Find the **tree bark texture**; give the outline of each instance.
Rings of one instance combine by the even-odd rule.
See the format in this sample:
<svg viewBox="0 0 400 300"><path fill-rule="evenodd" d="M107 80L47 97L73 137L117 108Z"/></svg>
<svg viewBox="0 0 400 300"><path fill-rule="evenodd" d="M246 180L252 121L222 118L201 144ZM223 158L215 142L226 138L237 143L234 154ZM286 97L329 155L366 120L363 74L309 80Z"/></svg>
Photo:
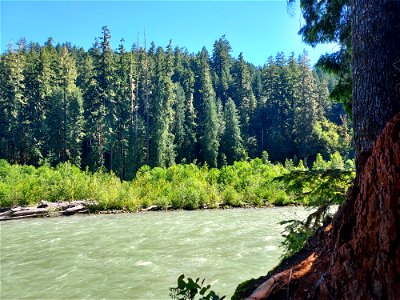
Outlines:
<svg viewBox="0 0 400 300"><path fill-rule="evenodd" d="M352 65L353 87L353 106L354 138L357 159L362 152L370 149L386 124L400 109L400 0L352 0Z"/></svg>

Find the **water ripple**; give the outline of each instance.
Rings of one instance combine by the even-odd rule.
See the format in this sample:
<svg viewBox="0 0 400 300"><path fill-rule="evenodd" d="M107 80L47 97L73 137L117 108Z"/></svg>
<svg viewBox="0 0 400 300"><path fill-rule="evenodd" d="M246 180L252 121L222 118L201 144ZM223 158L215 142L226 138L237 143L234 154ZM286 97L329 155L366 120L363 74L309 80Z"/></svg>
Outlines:
<svg viewBox="0 0 400 300"><path fill-rule="evenodd" d="M160 212L140 214L76 216L65 218L21 220L20 222L5 222L0 224L1 236L0 255L1 271L1 298L19 299L23 298L36 299L164 299L168 298L169 287L176 285L176 278L183 273L187 276L205 278L208 284L214 284L213 289L229 297L237 285L244 280L265 274L279 262L282 225L276 224L282 220L296 217L303 218L306 212L303 208L277 208L275 209L239 209L227 210Z"/></svg>

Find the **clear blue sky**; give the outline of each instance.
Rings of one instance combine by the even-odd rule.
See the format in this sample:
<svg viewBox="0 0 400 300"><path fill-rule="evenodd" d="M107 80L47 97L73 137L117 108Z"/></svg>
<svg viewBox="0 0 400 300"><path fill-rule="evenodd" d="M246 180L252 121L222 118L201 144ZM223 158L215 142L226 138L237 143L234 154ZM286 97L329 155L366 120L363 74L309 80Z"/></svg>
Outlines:
<svg viewBox="0 0 400 300"><path fill-rule="evenodd" d="M129 50L139 35L142 42L145 29L148 44L153 40L157 46L166 46L171 38L174 46L185 47L191 52L197 53L205 45L211 54L213 42L224 34L233 48L232 55L236 57L242 52L246 60L262 66L270 55L275 56L278 51L300 54L306 48L313 65L321 54L335 50L334 45L321 45L314 48L304 44L298 34L302 21L298 7L293 7L294 15L289 15L285 0L277 1L5 1L1 0L1 52L5 51L9 42L17 42L20 37L25 37L28 42L33 41L42 44L51 36L55 41L61 43L67 41L87 49L93 44L94 38L100 36L102 26L107 25L111 31L113 48L117 48L121 38L125 39L125 45Z"/></svg>

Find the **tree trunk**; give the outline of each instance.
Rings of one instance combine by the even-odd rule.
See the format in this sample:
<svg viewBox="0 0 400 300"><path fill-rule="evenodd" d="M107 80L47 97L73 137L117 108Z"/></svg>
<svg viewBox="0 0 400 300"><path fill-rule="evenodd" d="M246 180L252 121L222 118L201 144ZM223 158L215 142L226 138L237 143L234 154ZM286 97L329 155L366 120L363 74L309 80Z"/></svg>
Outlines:
<svg viewBox="0 0 400 300"><path fill-rule="evenodd" d="M357 176L346 203L341 207L334 226L337 233L336 243L331 258L330 272L332 276L332 285L338 298L349 299L354 297L361 299L398 299L400 291L400 239L399 235L400 175L399 121L400 117L400 70L396 68L400 61L400 0L382 0L376 1L352 0L352 45L353 109L354 135L357 159ZM395 119L390 121L395 115Z"/></svg>
<svg viewBox="0 0 400 300"><path fill-rule="evenodd" d="M64 82L63 101L63 143L62 162L66 162L66 158L67 140L67 89L66 85L68 85Z"/></svg>
<svg viewBox="0 0 400 300"><path fill-rule="evenodd" d="M365 161L362 153L371 149L373 143L387 123L400 109L400 0L382 0L376 1L352 0L352 65L353 87L353 114L355 147L358 165L361 169Z"/></svg>

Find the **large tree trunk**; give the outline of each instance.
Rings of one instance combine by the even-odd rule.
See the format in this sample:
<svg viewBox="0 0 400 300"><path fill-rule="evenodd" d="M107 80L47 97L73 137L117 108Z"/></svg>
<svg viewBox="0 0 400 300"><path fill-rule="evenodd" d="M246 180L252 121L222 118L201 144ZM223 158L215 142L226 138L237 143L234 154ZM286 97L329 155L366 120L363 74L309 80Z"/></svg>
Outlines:
<svg viewBox="0 0 400 300"><path fill-rule="evenodd" d="M386 124L400 109L400 0L352 0L352 65L353 87L353 113L355 150L361 168L365 160L362 153L370 149Z"/></svg>
<svg viewBox="0 0 400 300"><path fill-rule="evenodd" d="M336 219L335 229L337 236L331 259L330 273L332 277L331 283L337 297L349 299L354 297L362 299L398 299L400 295L400 238L399 234L400 178L399 113L387 126L388 121L400 112L400 0L352 0L352 44L353 110L354 134L357 162L357 176L354 187L350 190L347 202L341 209ZM384 134L377 140L385 126ZM375 145L371 154L371 149L375 141Z"/></svg>

